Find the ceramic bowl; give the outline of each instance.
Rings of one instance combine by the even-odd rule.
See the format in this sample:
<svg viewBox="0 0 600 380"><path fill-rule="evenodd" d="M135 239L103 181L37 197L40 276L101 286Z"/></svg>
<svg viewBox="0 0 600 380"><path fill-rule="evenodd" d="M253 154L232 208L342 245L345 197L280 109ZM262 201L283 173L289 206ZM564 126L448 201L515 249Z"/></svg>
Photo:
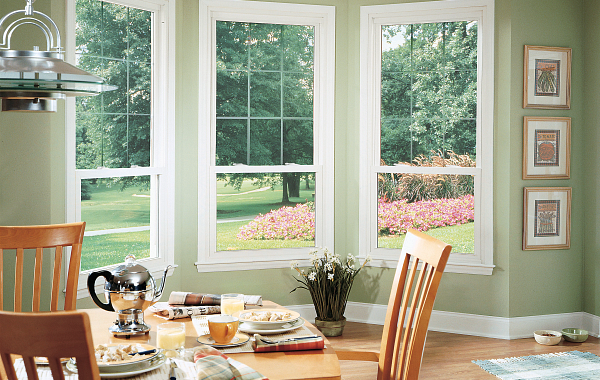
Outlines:
<svg viewBox="0 0 600 380"><path fill-rule="evenodd" d="M588 337L588 331L582 329L576 328L566 328L562 330L562 335L564 336L565 340L572 342L584 342Z"/></svg>
<svg viewBox="0 0 600 380"><path fill-rule="evenodd" d="M562 339L562 335L560 332L551 330L538 330L534 332L534 337L537 343L544 345L555 345L559 343Z"/></svg>

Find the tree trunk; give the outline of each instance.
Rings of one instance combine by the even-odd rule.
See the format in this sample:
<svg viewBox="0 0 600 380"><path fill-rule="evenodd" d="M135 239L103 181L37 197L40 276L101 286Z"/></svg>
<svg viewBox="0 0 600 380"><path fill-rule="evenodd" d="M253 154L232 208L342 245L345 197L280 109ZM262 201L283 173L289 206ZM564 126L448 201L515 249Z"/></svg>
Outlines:
<svg viewBox="0 0 600 380"><path fill-rule="evenodd" d="M299 190L300 188L300 179L301 179L299 174L294 174L290 173L288 180L288 184L289 196L292 197L296 197L296 198L300 196Z"/></svg>
<svg viewBox="0 0 600 380"><path fill-rule="evenodd" d="M282 199L282 203L289 203L288 188L288 173L283 173L282 178L283 185L282 194L283 192Z"/></svg>

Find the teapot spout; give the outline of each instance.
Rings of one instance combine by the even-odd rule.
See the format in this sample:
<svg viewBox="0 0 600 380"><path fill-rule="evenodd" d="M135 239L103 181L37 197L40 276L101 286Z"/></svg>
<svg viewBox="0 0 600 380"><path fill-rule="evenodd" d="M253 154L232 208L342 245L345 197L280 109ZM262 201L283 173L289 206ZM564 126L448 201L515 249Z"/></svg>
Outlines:
<svg viewBox="0 0 600 380"><path fill-rule="evenodd" d="M157 301L162 295L164 288L167 275L170 268L172 268L171 264L170 266L169 264L165 269L163 274L161 283L159 289L155 292L153 301Z"/></svg>

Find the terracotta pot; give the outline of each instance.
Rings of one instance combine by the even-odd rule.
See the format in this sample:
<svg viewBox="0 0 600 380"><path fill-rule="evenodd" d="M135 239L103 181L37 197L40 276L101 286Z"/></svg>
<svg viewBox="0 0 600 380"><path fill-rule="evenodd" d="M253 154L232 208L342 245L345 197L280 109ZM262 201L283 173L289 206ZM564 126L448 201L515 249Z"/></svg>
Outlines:
<svg viewBox="0 0 600 380"><path fill-rule="evenodd" d="M339 336L342 335L344 327L346 322L346 318L342 316L342 319L337 321L325 321L315 318L315 326L321 331L324 336L329 337Z"/></svg>

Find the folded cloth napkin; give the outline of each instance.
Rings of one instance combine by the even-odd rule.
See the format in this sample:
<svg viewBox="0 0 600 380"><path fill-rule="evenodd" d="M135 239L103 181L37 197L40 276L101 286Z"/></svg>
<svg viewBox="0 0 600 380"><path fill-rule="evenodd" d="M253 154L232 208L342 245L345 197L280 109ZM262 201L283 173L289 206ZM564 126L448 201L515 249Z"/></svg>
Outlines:
<svg viewBox="0 0 600 380"><path fill-rule="evenodd" d="M194 348L194 361L197 373L197 380L269 380L256 371L244 364L234 360L221 353L221 352L207 345L202 345Z"/></svg>
<svg viewBox="0 0 600 380"><path fill-rule="evenodd" d="M157 302L157 303L149 307L150 311L156 313L160 317L168 319L175 319L191 317L191 316L198 315L218 314L222 311L220 306L172 306L165 302Z"/></svg>
<svg viewBox="0 0 600 380"><path fill-rule="evenodd" d="M280 341L272 340L277 343L268 343L262 340L262 336L258 334L254 334L254 341L252 344L253 350L257 352L291 351L324 349L324 341L323 337L305 338L298 340L293 340L301 337L297 337L290 339L283 339Z"/></svg>
<svg viewBox="0 0 600 380"><path fill-rule="evenodd" d="M220 295L185 292L171 292L168 302L171 305L191 305L195 306L202 305L220 305ZM244 295L245 304L252 305L262 306L262 296L254 295Z"/></svg>

